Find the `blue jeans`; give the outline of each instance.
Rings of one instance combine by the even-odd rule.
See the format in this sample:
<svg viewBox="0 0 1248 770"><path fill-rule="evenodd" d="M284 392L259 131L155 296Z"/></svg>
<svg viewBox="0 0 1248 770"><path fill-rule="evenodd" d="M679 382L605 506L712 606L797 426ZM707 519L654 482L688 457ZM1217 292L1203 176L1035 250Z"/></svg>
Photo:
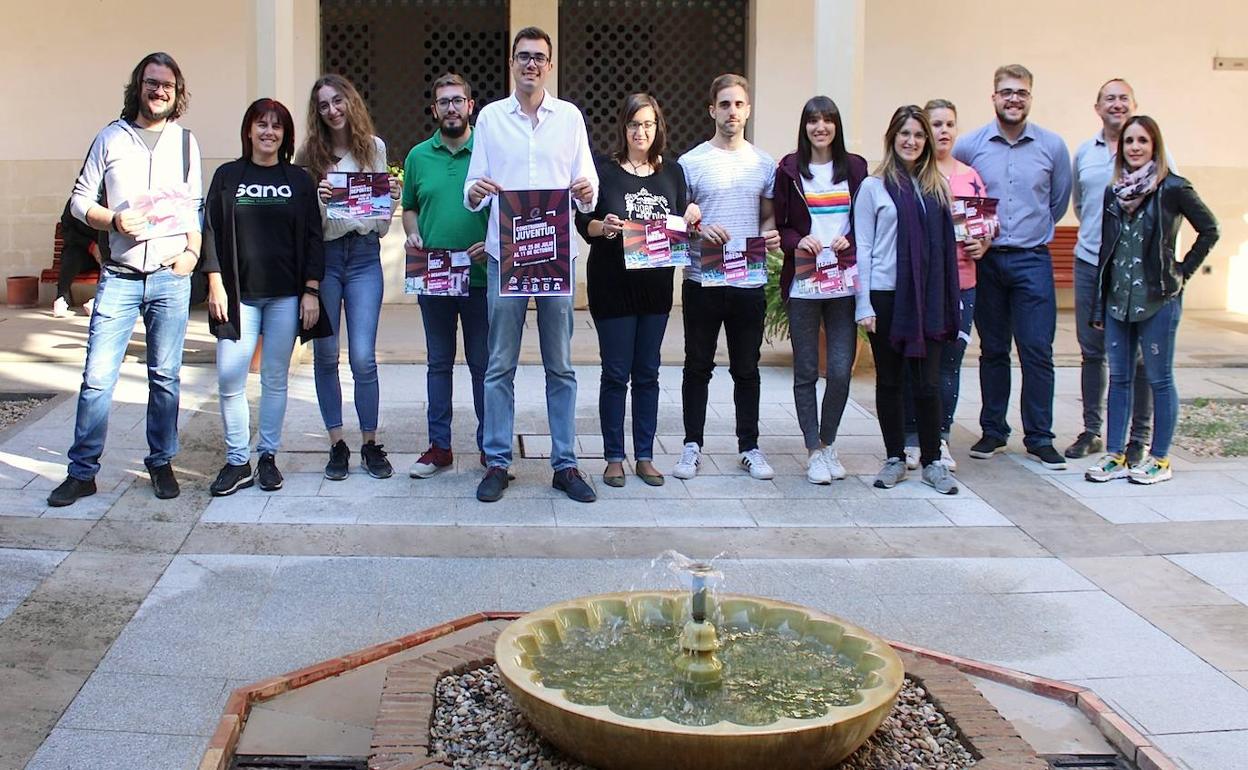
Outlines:
<svg viewBox="0 0 1248 770"><path fill-rule="evenodd" d="M488 263L489 361L484 385L485 407L484 449L489 467L509 467L512 462L512 443L514 424L514 383L529 297L499 297L499 263L491 257ZM575 414L577 383L571 361L571 338L573 331L573 297L536 297L537 321L542 361L545 371L545 388L548 419L552 445L550 463L556 471L576 466L575 441Z"/></svg>
<svg viewBox="0 0 1248 770"><path fill-rule="evenodd" d="M958 338L943 345L940 366L940 389L942 413L941 438L947 441L950 436L952 424L960 393L960 372L965 352L969 342L976 300L976 287L960 290L961 311ZM918 446L917 421L909 376L905 379L906 446Z"/></svg>
<svg viewBox="0 0 1248 770"><path fill-rule="evenodd" d="M652 461L658 414L660 350L669 314L646 314L594 320L600 343L601 373L599 409L604 445L604 456L607 462L623 462L625 458L624 431L625 405L630 379L632 384L632 425L634 457L639 461Z"/></svg>
<svg viewBox="0 0 1248 770"><path fill-rule="evenodd" d="M1083 423L1085 431L1098 435L1102 433L1103 413L1106 395L1106 355L1104 330L1093 328L1089 322L1098 286L1098 267L1078 258L1075 264L1075 307L1076 333L1081 352L1081 394L1083 405ZM1137 361L1133 399L1133 411L1130 430L1130 439L1145 447L1149 444L1152 420L1152 396L1142 359Z"/></svg>
<svg viewBox="0 0 1248 770"><path fill-rule="evenodd" d="M374 432L378 426L379 390L375 349L383 291L383 276L380 261L378 236L374 233L367 235L349 234L324 244L325 274L320 284L320 296L334 332L332 336L314 340L314 378L319 406L326 429L342 428L342 394L339 376L339 354L342 305L346 311L349 360L354 382L354 401L361 432Z"/></svg>
<svg viewBox="0 0 1248 770"><path fill-rule="evenodd" d="M250 416L245 392L249 366L259 337L263 335L261 370L261 397L259 413L260 430L257 445L257 453L275 453L279 447L287 400L287 384L292 351L299 327L298 312L299 297L291 296L246 300L240 303L240 340L218 340L216 357L220 406L223 420L228 464L241 465L249 460Z"/></svg>
<svg viewBox="0 0 1248 770"><path fill-rule="evenodd" d="M982 401L980 424L984 436L1006 441L1010 432L1007 416L1011 390L1011 339L1017 344L1022 373L1021 412L1025 445L1030 449L1053 444L1052 419L1054 392L1054 369L1052 349L1056 326L1056 301L1051 258L1046 245L1028 249L990 249L978 264L975 323L980 339L980 381Z"/></svg>
<svg viewBox="0 0 1248 770"><path fill-rule="evenodd" d="M144 276L133 277L101 270L88 333L86 360L77 406L74 442L68 453L68 474L80 480L91 480L98 472L106 437L113 392L122 362L137 319L141 316L144 322L149 392L146 419L146 430L149 452L144 462L149 468L168 464L178 451L179 377L188 316L190 277L176 275L168 269Z"/></svg>
<svg viewBox="0 0 1248 770"><path fill-rule="evenodd" d="M1143 365L1152 391L1154 427L1150 453L1160 459L1168 456L1178 416L1178 395L1173 376L1173 361L1176 335L1182 309L1181 295L1169 301L1153 316L1141 322L1118 321L1107 316L1105 320L1105 341L1110 371L1108 395L1106 447L1109 452L1120 453L1124 452L1128 419L1132 413L1133 383L1136 372L1137 351L1142 351Z"/></svg>
<svg viewBox="0 0 1248 770"><path fill-rule="evenodd" d="M485 287L471 288L468 297L419 296L427 349L427 418L430 444L446 449L451 449L453 374L457 349L457 327L462 320L465 355L471 377L474 408L477 420L476 441L478 450L483 450L484 400L484 384L489 358L489 331L488 308Z"/></svg>

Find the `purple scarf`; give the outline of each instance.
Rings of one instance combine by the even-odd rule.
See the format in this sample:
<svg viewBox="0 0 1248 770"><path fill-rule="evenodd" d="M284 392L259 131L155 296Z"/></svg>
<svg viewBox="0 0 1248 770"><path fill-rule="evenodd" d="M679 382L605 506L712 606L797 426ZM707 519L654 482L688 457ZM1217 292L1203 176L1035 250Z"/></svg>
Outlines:
<svg viewBox="0 0 1248 770"><path fill-rule="evenodd" d="M897 254L895 303L890 335L890 343L907 358L926 358L927 341L947 341L956 337L960 320L960 299L956 249L952 221L948 206L929 195L920 195L912 181L899 185L893 179L885 179L885 187L897 209Z"/></svg>

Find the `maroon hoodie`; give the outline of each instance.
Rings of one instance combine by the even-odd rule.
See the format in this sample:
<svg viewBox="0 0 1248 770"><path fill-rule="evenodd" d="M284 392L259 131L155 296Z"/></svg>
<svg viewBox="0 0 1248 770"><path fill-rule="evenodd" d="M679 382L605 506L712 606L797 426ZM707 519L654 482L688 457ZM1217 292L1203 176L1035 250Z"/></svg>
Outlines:
<svg viewBox="0 0 1248 770"><path fill-rule="evenodd" d="M798 169L798 158L796 153L790 153L780 161L776 176L774 190L774 205L776 226L780 235L784 259L780 279L780 286L783 299L787 302L795 271L794 253L799 242L811 232L812 224L810 213L805 202L803 180ZM847 155L849 189L851 197L851 210L860 185L868 174L867 161L862 157L853 153ZM856 247L851 214L849 231L846 237L850 244L847 250L838 253L837 262L847 267L856 264Z"/></svg>

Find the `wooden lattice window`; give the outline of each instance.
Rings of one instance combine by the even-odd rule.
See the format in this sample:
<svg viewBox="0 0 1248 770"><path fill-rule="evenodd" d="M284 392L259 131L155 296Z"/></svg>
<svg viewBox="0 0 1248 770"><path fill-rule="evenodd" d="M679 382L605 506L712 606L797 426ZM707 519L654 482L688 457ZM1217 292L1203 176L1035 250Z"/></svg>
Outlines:
<svg viewBox="0 0 1248 770"><path fill-rule="evenodd" d="M390 162L401 162L411 147L429 137L437 129L429 110L432 82L447 71L460 74L471 84L477 109L508 94L509 0L321 0L322 70L346 75L358 88L369 107L379 135L386 141Z"/></svg>
<svg viewBox="0 0 1248 770"><path fill-rule="evenodd" d="M646 91L657 97L668 123L668 148L679 155L712 135L713 123L707 112L707 92L714 77L726 72L747 73L748 0L559 0L559 96L577 104L585 114L592 145L601 153L615 149L617 124L623 99L631 92Z"/></svg>

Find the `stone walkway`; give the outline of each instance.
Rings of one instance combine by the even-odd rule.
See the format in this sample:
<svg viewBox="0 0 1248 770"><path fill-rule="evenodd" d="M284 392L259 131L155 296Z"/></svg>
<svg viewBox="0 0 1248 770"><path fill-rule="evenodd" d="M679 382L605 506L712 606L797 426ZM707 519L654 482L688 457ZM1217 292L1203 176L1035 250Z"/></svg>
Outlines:
<svg viewBox="0 0 1248 770"><path fill-rule="evenodd" d="M572 595L662 584L650 561L668 547L701 557L719 555L728 590L775 596L832 611L890 637L1092 687L1185 766L1205 770L1237 767L1248 748L1248 463L1176 456L1174 481L1152 488L1084 483L1078 469L1052 474L1015 452L984 462L966 457L978 410L977 370L968 368L954 441L963 493L942 498L913 478L891 491L868 484L882 457L869 374L856 379L838 445L852 477L824 488L805 482L788 369L764 370L761 443L779 472L774 482L753 481L735 467L731 390L725 368L713 381L707 429L710 458L699 478L653 490L633 478L618 491L598 483L599 503L576 505L550 490L540 368L521 367L517 427L528 455L503 503L483 506L472 497L479 474L468 420L466 371L457 371L456 470L428 480L410 480L405 470L425 444L423 366L391 363L382 367L382 437L400 474L381 482L354 471L345 483L321 478L324 455L310 366L300 366L292 379L285 445L279 459L288 484L274 495L251 490L213 501L205 490L221 461L221 430L211 365L184 369L180 499L156 502L142 471L144 372L136 363L124 365L98 496L66 509L47 509L42 499L63 476L80 364L66 361L6 365L2 390L62 391L34 421L0 434L0 768L166 770L195 767L227 692L235 686L482 609L528 609ZM1181 396L1248 397L1248 370L1184 368L1179 371ZM601 473L594 366L579 366L578 427L586 472ZM658 465L668 472L680 445L679 368L663 368ZM1078 425L1078 371L1058 371L1059 444L1068 441ZM1229 355L1240 332L1228 331L1210 354Z"/></svg>

